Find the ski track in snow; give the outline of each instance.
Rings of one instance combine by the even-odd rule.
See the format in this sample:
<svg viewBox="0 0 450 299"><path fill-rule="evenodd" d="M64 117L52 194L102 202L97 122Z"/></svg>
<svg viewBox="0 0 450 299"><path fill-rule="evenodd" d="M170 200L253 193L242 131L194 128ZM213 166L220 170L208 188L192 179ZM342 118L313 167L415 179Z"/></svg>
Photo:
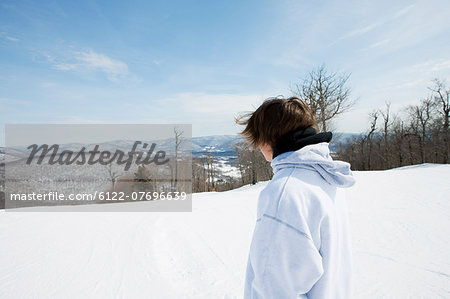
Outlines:
<svg viewBox="0 0 450 299"><path fill-rule="evenodd" d="M193 195L193 213L155 213L59 212L0 212L0 298L242 298L245 269L255 219L257 197L266 182L221 193L203 193ZM357 183L347 191L352 230L354 269L354 298L448 298L450 294L450 188L448 182L450 175L450 165L426 164L384 171L354 172Z"/></svg>

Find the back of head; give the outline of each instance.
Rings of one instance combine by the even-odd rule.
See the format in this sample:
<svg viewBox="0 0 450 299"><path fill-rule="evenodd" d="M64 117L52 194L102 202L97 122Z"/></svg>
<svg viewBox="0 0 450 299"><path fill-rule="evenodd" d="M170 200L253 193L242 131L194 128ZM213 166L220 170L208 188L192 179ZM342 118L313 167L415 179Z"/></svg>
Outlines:
<svg viewBox="0 0 450 299"><path fill-rule="evenodd" d="M318 128L314 114L304 101L296 97L285 98L276 98L270 98L264 101L262 105L253 112L245 114L237 119L236 122L241 125L245 125L245 129L240 134L255 147L264 144L269 144L273 149L280 137L294 130L310 128L311 127L318 130Z"/></svg>

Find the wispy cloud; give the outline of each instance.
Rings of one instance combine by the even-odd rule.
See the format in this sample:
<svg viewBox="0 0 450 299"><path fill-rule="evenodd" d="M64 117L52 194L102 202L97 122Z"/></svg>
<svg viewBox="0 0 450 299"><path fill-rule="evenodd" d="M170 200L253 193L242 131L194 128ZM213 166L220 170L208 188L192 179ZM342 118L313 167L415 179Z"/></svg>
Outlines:
<svg viewBox="0 0 450 299"><path fill-rule="evenodd" d="M19 42L20 40L20 39L9 35L5 32L0 32L0 38L3 39L14 42Z"/></svg>
<svg viewBox="0 0 450 299"><path fill-rule="evenodd" d="M300 69L305 67L306 66L310 66L315 65L313 61L307 57L301 54L299 50L297 48L293 49L288 49L282 52L281 53L280 55L276 57L271 61L273 65L278 66L285 66L292 67Z"/></svg>
<svg viewBox="0 0 450 299"><path fill-rule="evenodd" d="M182 93L179 93L171 97L158 100L159 105L163 105L171 103L175 104L183 108L185 112L194 113L199 113L213 118L220 115L223 116L228 116L240 111L244 111L253 109L255 105L259 104L263 99L262 95L248 94L215 94L192 92L186 92Z"/></svg>
<svg viewBox="0 0 450 299"><path fill-rule="evenodd" d="M134 111L132 122L163 123L189 123L193 125L193 132L194 136L207 135L228 134L237 132L241 127L235 123L234 118L245 112L254 111L262 102L266 98L261 94L246 94L191 92L182 92L159 98L145 100L145 103L141 103L137 112L132 103L124 103L123 110L132 109Z"/></svg>
<svg viewBox="0 0 450 299"><path fill-rule="evenodd" d="M97 53L91 50L90 51L80 52L75 52L72 58L69 62L61 61L53 61L53 65L55 69L66 71L100 71L106 74L109 80L115 81L122 77L130 75L129 69L127 64L121 61L114 59L103 54Z"/></svg>
<svg viewBox="0 0 450 299"><path fill-rule="evenodd" d="M340 36L339 38L332 42L328 44L328 47L334 46L336 44L344 40L357 37L362 36L385 24L385 21L379 21L363 27L361 27L355 28Z"/></svg>
<svg viewBox="0 0 450 299"><path fill-rule="evenodd" d="M340 39L341 40L350 38L363 35L384 24L384 22L377 22L372 24L371 24L361 28L357 28L343 35Z"/></svg>
<svg viewBox="0 0 450 299"><path fill-rule="evenodd" d="M356 28L344 34L336 41L330 44L333 45L340 41L351 38L362 36L388 23L400 18L404 16L414 8L417 4L411 4L401 9L393 15L391 17L385 18L381 20L365 26L364 27ZM391 39L384 39L380 41L372 44L367 48L375 48L388 43Z"/></svg>
<svg viewBox="0 0 450 299"><path fill-rule="evenodd" d="M413 72L421 74L425 74L429 76L433 76L433 73L429 73L431 72L435 72L444 71L450 69L450 60L446 59L442 59L438 60L434 59L435 60L431 60L423 62L411 66L406 70Z"/></svg>
<svg viewBox="0 0 450 299"><path fill-rule="evenodd" d="M415 6L416 6L416 4L413 4L409 5L398 11L393 17L393 19L397 19L397 18L401 17L407 13Z"/></svg>
<svg viewBox="0 0 450 299"><path fill-rule="evenodd" d="M64 46L62 47L57 47L49 50L33 49L30 50L33 57L33 60L39 63L49 64L55 70L70 72L75 72L82 76L99 74L105 76L109 81L116 82L122 81L138 83L143 80L131 72L127 63L102 53L97 52L91 49L83 50L78 50L71 46Z"/></svg>
<svg viewBox="0 0 450 299"><path fill-rule="evenodd" d="M406 6L390 16L382 30L377 37L382 41L389 40L389 47L385 47L387 51L397 51L403 48L410 47L425 42L426 40L431 41L437 36L447 31L450 27L447 22L448 16L447 9L444 4L441 9L437 9L427 1L419 1L411 5ZM425 22L421 21L423 20L428 20Z"/></svg>
<svg viewBox="0 0 450 299"><path fill-rule="evenodd" d="M434 71L438 71L446 69L450 69L450 60L448 60L446 61L440 62L433 65L431 69Z"/></svg>
<svg viewBox="0 0 450 299"><path fill-rule="evenodd" d="M397 83L394 85L386 87L389 88L393 87L391 88L401 89L414 87L418 86L422 86L426 80L422 79L415 79L417 80L406 81Z"/></svg>
<svg viewBox="0 0 450 299"><path fill-rule="evenodd" d="M369 48L374 48L379 47L388 43L389 43L390 39L386 39L382 40L378 42L372 43L370 46L369 44Z"/></svg>

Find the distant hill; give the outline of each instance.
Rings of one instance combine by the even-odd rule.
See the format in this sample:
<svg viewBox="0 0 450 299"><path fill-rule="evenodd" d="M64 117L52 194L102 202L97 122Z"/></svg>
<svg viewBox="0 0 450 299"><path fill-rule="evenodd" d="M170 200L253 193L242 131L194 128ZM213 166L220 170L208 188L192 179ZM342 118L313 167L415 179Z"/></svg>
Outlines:
<svg viewBox="0 0 450 299"><path fill-rule="evenodd" d="M204 155L208 151L213 151L216 156L227 158L231 158L237 155L233 146L238 142L243 140L242 136L235 134L237 135L216 135L196 137L192 137L192 151L193 157ZM15 147L11 149L10 148L6 154L4 148L0 146L0 163L12 161L27 157L27 151L25 147ZM128 140L118 140L99 144L100 148L113 151L116 149L127 151L133 145L134 141ZM338 148L337 144L340 142L344 145L348 143L351 139L360 135L355 133L334 133L330 148L331 152L336 152ZM169 138L162 140L156 140L158 150L164 150L168 152L173 152L173 138ZM60 146L60 150L66 150L70 149L74 150L80 148L80 144L64 144ZM94 146L92 145L87 147L89 149Z"/></svg>
<svg viewBox="0 0 450 299"><path fill-rule="evenodd" d="M236 155L234 148L234 144L239 141L243 140L242 136L236 135L215 135L211 136L207 136L197 137L192 138L192 150L194 156L205 152L207 148L214 147L215 151L219 156L223 156L228 153ZM333 138L330 144L330 150L333 152L337 152L339 142L343 144L344 146L353 138L360 136L360 134L354 133L340 133L336 132L338 133L333 133Z"/></svg>
<svg viewBox="0 0 450 299"><path fill-rule="evenodd" d="M192 140L192 152L194 157L199 156L203 154L209 150L213 151L216 156L223 156L221 157L230 156L235 156L237 155L233 146L238 142L243 140L241 136L237 135L215 135L211 136L193 137Z"/></svg>

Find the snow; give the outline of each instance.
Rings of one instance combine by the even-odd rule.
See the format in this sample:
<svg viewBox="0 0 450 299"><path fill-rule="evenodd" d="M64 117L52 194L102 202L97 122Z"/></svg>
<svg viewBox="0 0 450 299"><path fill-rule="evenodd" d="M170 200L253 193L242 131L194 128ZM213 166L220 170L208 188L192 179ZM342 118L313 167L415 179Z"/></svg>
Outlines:
<svg viewBox="0 0 450 299"><path fill-rule="evenodd" d="M240 179L241 178L241 174L239 170L236 166L232 166L227 158L218 157L216 165L216 168L221 175L222 176L228 176L236 179Z"/></svg>
<svg viewBox="0 0 450 299"><path fill-rule="evenodd" d="M267 183L263 182L253 186L246 186L232 191L193 194L193 212L181 213L34 212L0 212L0 298L241 298L248 252L255 218L257 196ZM450 165L427 164L384 171L354 172L357 183L347 191L352 228L354 260L354 298L436 298L450 296L450 214L449 185ZM125 203L125 205L148 203Z"/></svg>

